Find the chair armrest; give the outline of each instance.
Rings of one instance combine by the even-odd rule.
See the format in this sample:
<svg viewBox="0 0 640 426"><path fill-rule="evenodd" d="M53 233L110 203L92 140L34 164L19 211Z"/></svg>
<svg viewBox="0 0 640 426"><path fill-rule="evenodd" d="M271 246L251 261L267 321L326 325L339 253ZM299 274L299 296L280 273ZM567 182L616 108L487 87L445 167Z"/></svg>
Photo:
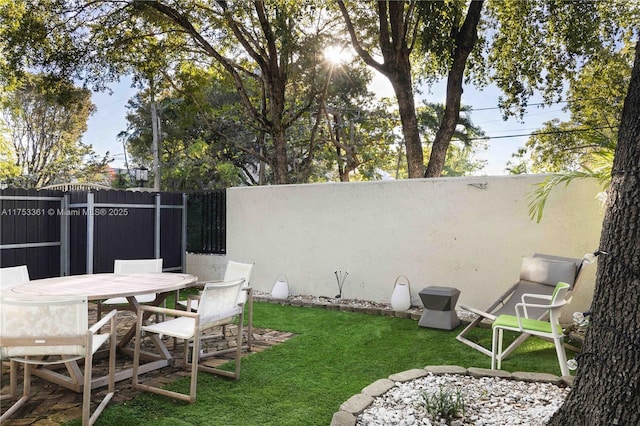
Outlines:
<svg viewBox="0 0 640 426"><path fill-rule="evenodd" d="M517 303L515 306L516 315L520 321L521 316L519 308L523 308L524 314L524 318L529 318L526 310L529 306L529 308L554 309L559 308L567 304L568 303L564 300L557 304L541 304L521 303Z"/></svg>
<svg viewBox="0 0 640 426"><path fill-rule="evenodd" d="M536 308L540 308L551 309L558 308L564 306L567 302L564 300L559 303L555 304L542 304L522 303L517 303L515 307L519 306Z"/></svg>
<svg viewBox="0 0 640 426"><path fill-rule="evenodd" d="M137 315L141 315L145 311L156 313L166 314L166 315L178 317L178 316L196 318L198 315L198 313L174 309L158 307L147 305L138 305L138 311Z"/></svg>
<svg viewBox="0 0 640 426"><path fill-rule="evenodd" d="M115 309L114 309L104 316L101 320L97 322L89 328L89 331L94 334L98 332L101 328L113 319L115 320L115 318L117 314L117 310Z"/></svg>
<svg viewBox="0 0 640 426"><path fill-rule="evenodd" d="M244 306L248 304L251 308L253 301L253 296L252 287L247 287L241 288L241 291L243 291L247 293L247 298L245 302L241 302L236 305L241 306L244 310Z"/></svg>
<svg viewBox="0 0 640 426"><path fill-rule="evenodd" d="M245 287L240 289L245 292L246 292L246 302L244 303L249 303L251 307L253 303L253 288L249 286Z"/></svg>
<svg viewBox="0 0 640 426"><path fill-rule="evenodd" d="M528 317L528 314L525 308L531 304L527 305L526 298L531 298L551 301L553 296L549 295L543 295L531 293L526 293L521 296L521 300L524 305L525 303L524 310L525 317L529 318ZM535 306L530 306L533 307Z"/></svg>
<svg viewBox="0 0 640 426"><path fill-rule="evenodd" d="M544 295L532 293L526 293L521 296L522 303L526 303L525 298L532 298L544 300L552 300L552 296L550 295Z"/></svg>
<svg viewBox="0 0 640 426"><path fill-rule="evenodd" d="M204 281L198 281L196 282L192 285L189 287L200 287L204 288L205 285L209 283L219 283L224 281L222 280L208 280Z"/></svg>
<svg viewBox="0 0 640 426"><path fill-rule="evenodd" d="M201 299L201 295L189 295L187 298L187 303L186 307L187 311L191 311L192 309L192 303L194 300L198 301Z"/></svg>

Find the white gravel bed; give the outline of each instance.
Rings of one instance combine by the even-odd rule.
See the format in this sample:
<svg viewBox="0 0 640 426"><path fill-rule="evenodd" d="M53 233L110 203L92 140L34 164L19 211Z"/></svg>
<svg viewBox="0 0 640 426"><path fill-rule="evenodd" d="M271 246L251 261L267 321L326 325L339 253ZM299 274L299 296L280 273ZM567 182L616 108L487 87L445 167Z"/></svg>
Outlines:
<svg viewBox="0 0 640 426"><path fill-rule="evenodd" d="M548 383L528 382L488 377L479 378L461 375L431 375L405 382L401 382L381 396L374 398L374 402L357 417L356 425L378 426L447 425L446 420L432 421L424 405L423 393L439 393L441 388L454 394L459 389L466 406L463 419L454 419L451 425L496 425L544 425L562 404L569 391L569 387L561 387Z"/></svg>

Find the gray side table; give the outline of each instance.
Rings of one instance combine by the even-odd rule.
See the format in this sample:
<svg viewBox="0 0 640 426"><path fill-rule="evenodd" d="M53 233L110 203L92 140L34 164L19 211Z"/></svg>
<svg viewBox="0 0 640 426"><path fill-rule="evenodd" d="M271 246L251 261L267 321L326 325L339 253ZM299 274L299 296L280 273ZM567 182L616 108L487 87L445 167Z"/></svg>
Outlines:
<svg viewBox="0 0 640 426"><path fill-rule="evenodd" d="M448 330L452 330L458 326L460 322L455 310L455 307L460 294L460 290L450 287L430 286L420 290L419 295L425 308L419 321L419 326L433 328Z"/></svg>

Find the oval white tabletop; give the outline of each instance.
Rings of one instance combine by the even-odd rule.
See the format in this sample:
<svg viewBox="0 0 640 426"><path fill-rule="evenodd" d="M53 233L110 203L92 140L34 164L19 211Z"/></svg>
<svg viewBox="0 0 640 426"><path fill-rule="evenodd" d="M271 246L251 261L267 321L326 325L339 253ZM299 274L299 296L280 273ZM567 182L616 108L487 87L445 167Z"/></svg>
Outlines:
<svg viewBox="0 0 640 426"><path fill-rule="evenodd" d="M151 293L163 293L182 289L191 286L197 281L197 277L189 274L171 273L154 273L124 274L105 273L101 274L94 274L76 275L35 280L3 290L4 296L13 295L24 297L57 296L86 296L88 300L99 300L117 297L125 297Z"/></svg>

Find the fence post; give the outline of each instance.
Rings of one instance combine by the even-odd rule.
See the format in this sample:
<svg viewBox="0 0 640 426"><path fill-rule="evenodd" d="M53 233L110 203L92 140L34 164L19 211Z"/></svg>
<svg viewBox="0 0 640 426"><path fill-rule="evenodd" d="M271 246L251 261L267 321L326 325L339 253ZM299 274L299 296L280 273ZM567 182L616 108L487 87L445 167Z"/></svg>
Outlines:
<svg viewBox="0 0 640 426"><path fill-rule="evenodd" d="M61 240L60 253L60 276L66 276L70 275L70 263L69 228L70 221L69 214L69 194L65 193L61 201L61 209L60 213L61 229L60 242Z"/></svg>
<svg viewBox="0 0 640 426"><path fill-rule="evenodd" d="M156 259L159 259L161 255L161 246L160 248L161 242L160 236L161 228L160 224L161 202L161 195L159 192L155 194L155 214L154 247L154 251L155 249L154 255Z"/></svg>
<svg viewBox="0 0 640 426"><path fill-rule="evenodd" d="M94 193L89 191L87 194L87 204L86 208L87 218L87 245L86 274L93 274L94 237Z"/></svg>
<svg viewBox="0 0 640 426"><path fill-rule="evenodd" d="M186 261L187 239L187 200L188 198L186 193L182 193L182 228L181 255L182 273L186 273Z"/></svg>

